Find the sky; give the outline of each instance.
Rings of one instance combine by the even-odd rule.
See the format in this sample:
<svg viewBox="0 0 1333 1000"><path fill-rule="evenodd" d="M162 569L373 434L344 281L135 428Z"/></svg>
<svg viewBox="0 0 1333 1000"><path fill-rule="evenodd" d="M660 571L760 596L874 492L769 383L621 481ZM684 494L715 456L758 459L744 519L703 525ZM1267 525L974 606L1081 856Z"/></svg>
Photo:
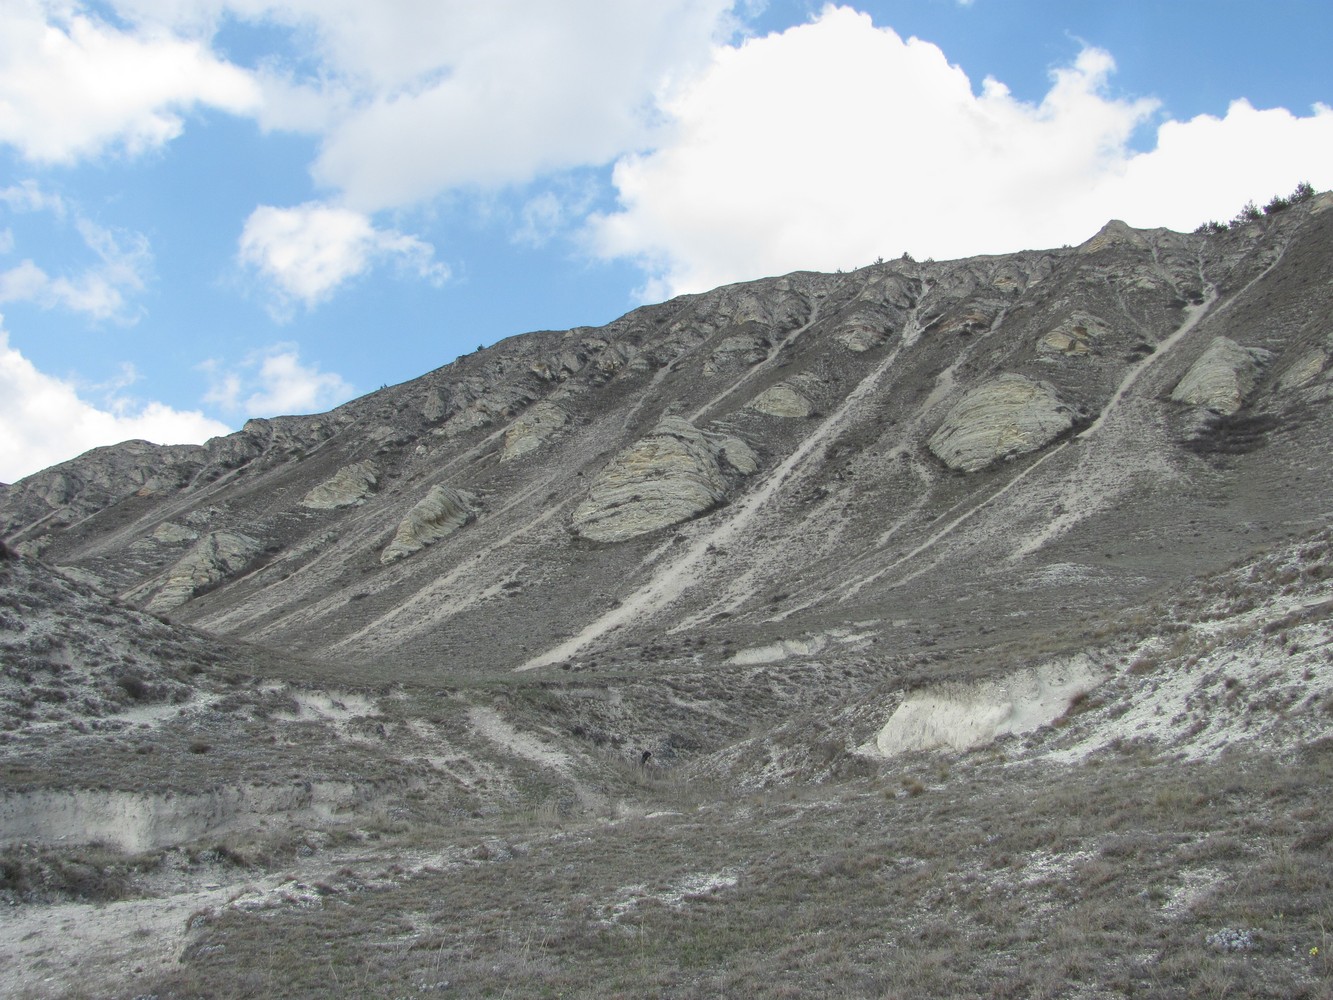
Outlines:
<svg viewBox="0 0 1333 1000"><path fill-rule="evenodd" d="M1333 5L1324 0L944 0L486 0L0 0L0 482L11 482L97 446L139 437L160 443L202 442L257 417L322 411L517 333L606 323L642 303L787 271L848 269L904 254L942 259L1082 243L1111 218L1186 231L1307 183L1333 189Z"/></svg>

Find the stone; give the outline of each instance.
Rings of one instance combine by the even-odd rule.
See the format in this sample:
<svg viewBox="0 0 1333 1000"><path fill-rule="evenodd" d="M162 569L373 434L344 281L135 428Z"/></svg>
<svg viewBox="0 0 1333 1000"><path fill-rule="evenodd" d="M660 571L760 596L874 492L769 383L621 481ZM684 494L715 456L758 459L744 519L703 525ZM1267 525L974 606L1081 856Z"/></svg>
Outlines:
<svg viewBox="0 0 1333 1000"><path fill-rule="evenodd" d="M952 469L968 472L977 471L995 462L1039 449L1072 427L1074 420L1073 410L1062 402L1052 386L1007 372L966 394L949 412L928 443L929 450Z"/></svg>
<svg viewBox="0 0 1333 1000"><path fill-rule="evenodd" d="M506 431L500 457L500 462L507 462L524 456L538 449L550 436L569 422L569 415L560 406L547 402L536 403L516 419Z"/></svg>
<svg viewBox="0 0 1333 1000"><path fill-rule="evenodd" d="M572 526L577 535L593 541L618 542L686 521L726 501L730 485L723 463L739 474L748 474L758 468L758 461L752 450L740 440L705 433L682 418L670 417L663 419L653 432L616 456L596 476L585 499L573 513Z"/></svg>
<svg viewBox="0 0 1333 1000"><path fill-rule="evenodd" d="M145 606L147 610L162 613L184 605L203 590L243 571L262 552L262 542L238 532L218 531L205 535L167 571L165 580L159 585L142 588L128 595L132 600L140 600L151 594Z"/></svg>
<svg viewBox="0 0 1333 1000"><path fill-rule="evenodd" d="M1223 415L1230 415L1241 409L1257 383L1263 362L1270 356L1269 352L1258 349L1246 348L1227 337L1219 336L1214 339L1177 384L1171 395L1173 401L1201 407Z"/></svg>
<svg viewBox="0 0 1333 1000"><path fill-rule="evenodd" d="M476 499L472 493L436 485L427 493L426 497L412 508L400 523L394 537L381 554L381 563L387 564L410 555L452 534L474 520Z"/></svg>
<svg viewBox="0 0 1333 1000"><path fill-rule="evenodd" d="M302 505L310 509L329 510L362 504L373 491L378 481L380 470L375 462L368 460L342 467L331 477L308 492L302 500Z"/></svg>
<svg viewBox="0 0 1333 1000"><path fill-rule="evenodd" d="M801 392L787 383L779 383L759 394L750 404L750 408L767 415L782 418L804 418L810 416L814 408L810 400Z"/></svg>

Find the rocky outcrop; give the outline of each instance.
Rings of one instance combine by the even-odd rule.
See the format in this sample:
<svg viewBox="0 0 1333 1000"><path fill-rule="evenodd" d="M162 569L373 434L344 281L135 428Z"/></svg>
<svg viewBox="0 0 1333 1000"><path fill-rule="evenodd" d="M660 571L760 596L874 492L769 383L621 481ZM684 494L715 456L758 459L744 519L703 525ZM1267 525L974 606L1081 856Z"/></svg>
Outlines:
<svg viewBox="0 0 1333 1000"><path fill-rule="evenodd" d="M1270 355L1261 349L1246 348L1227 337L1219 336L1214 339L1177 385L1171 395L1173 401L1202 407L1223 415L1233 414L1243 407L1258 381L1262 365Z"/></svg>
<svg viewBox="0 0 1333 1000"><path fill-rule="evenodd" d="M571 526L580 537L603 542L619 542L687 520L726 501L734 473L749 474L757 468L757 459L752 450L739 439L704 433L684 419L671 417L663 420L652 433L615 457L594 479L587 498L574 512Z"/></svg>
<svg viewBox="0 0 1333 1000"><path fill-rule="evenodd" d="M739 334L726 337L718 344L703 366L703 373L707 376L715 376L726 369L757 364L767 358L770 344L766 337L753 335Z"/></svg>
<svg viewBox="0 0 1333 1000"><path fill-rule="evenodd" d="M394 537L381 554L381 563L387 564L410 555L454 533L474 519L476 499L471 493L437 485L431 488L426 497L410 510L400 523Z"/></svg>
<svg viewBox="0 0 1333 1000"><path fill-rule="evenodd" d="M1106 327L1095 317L1083 312L1075 312L1067 320L1045 334L1038 343L1037 348L1040 353L1046 355L1062 355L1074 357L1084 357L1090 355L1098 341L1106 334Z"/></svg>
<svg viewBox="0 0 1333 1000"><path fill-rule="evenodd" d="M195 541L199 536L198 532L185 526L170 522L163 522L152 533L153 540L163 545L183 544Z"/></svg>
<svg viewBox="0 0 1333 1000"><path fill-rule="evenodd" d="M375 462L367 460L343 467L331 477L308 492L302 500L302 506L312 509L329 510L361 504L373 492L378 481L380 470Z"/></svg>
<svg viewBox="0 0 1333 1000"><path fill-rule="evenodd" d="M766 415L782 418L804 418L810 416L814 409L810 400L792 384L784 382L773 386L757 396L750 404L750 408Z"/></svg>
<svg viewBox="0 0 1333 1000"><path fill-rule="evenodd" d="M1283 372L1278 382L1279 391L1288 391L1305 387L1315 381L1327 368L1330 358L1329 353L1322 348L1314 348L1302 355Z"/></svg>
<svg viewBox="0 0 1333 1000"><path fill-rule="evenodd" d="M546 439L569 422L569 415L558 405L548 402L541 402L534 405L518 417L506 431L500 457L500 462L508 462L528 454L538 449Z"/></svg>
<svg viewBox="0 0 1333 1000"><path fill-rule="evenodd" d="M238 532L219 531L207 534L167 571L163 582L146 586L127 595L131 600L140 601L147 597L146 610L161 613L179 607L204 590L243 571L262 551L262 542Z"/></svg>
<svg viewBox="0 0 1333 1000"><path fill-rule="evenodd" d="M1075 415L1048 383L1033 381L1018 374L1004 374L971 391L951 409L928 443L929 450L952 469L970 472L979 470L998 460L1037 450L1072 427Z"/></svg>

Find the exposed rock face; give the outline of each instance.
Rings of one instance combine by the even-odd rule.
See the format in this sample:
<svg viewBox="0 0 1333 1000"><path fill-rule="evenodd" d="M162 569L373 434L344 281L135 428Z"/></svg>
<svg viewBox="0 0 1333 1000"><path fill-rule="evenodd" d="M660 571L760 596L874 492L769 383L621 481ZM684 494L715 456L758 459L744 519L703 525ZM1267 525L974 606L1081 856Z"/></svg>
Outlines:
<svg viewBox="0 0 1333 1000"><path fill-rule="evenodd" d="M1081 311L1075 313L1066 321L1044 335L1038 343L1038 351L1044 354L1057 354L1075 357L1083 357L1089 355L1097 343L1106 333L1105 325L1095 317Z"/></svg>
<svg viewBox="0 0 1333 1000"><path fill-rule="evenodd" d="M724 338L717 346L703 366L703 373L707 376L715 376L729 368L752 365L766 359L770 342L762 336L740 334Z"/></svg>
<svg viewBox="0 0 1333 1000"><path fill-rule="evenodd" d="M148 610L161 613L180 607L205 588L218 583L244 570L262 550L262 543L251 537L236 532L218 531L206 535L183 556L167 573L165 581L160 585L141 588L128 595L131 599L140 600L153 593L145 606Z"/></svg>
<svg viewBox="0 0 1333 1000"><path fill-rule="evenodd" d="M1284 391L1306 387L1322 374L1328 365L1329 355L1327 351L1321 348L1314 348L1303 355L1284 372L1279 380L1279 389Z"/></svg>
<svg viewBox="0 0 1333 1000"><path fill-rule="evenodd" d="M796 388L787 383L780 383L764 391L751 402L750 408L767 415L783 418L804 418L810 416L814 408L810 400Z"/></svg>
<svg viewBox="0 0 1333 1000"><path fill-rule="evenodd" d="M374 489L381 471L375 462L367 460L343 467L331 477L307 493L301 502L304 507L321 510L330 510L360 504Z"/></svg>
<svg viewBox="0 0 1333 1000"><path fill-rule="evenodd" d="M1052 721L1065 711L1073 698L1096 688L1105 677L1087 658L1079 657L1070 662L1049 663L1005 677L974 684L955 684L912 692L898 707L866 750L887 757L942 747L962 750L987 743L1004 734L1029 732Z"/></svg>
<svg viewBox="0 0 1333 1000"><path fill-rule="evenodd" d="M1269 356L1268 352L1244 347L1227 337L1219 336L1214 339L1177 385L1171 395L1173 401L1200 406L1224 415L1232 414L1242 408L1257 382L1262 364Z"/></svg>
<svg viewBox="0 0 1333 1000"><path fill-rule="evenodd" d="M863 353L884 344L891 331L889 318L878 311L865 308L842 323L834 333L834 339L852 353Z"/></svg>
<svg viewBox="0 0 1333 1000"><path fill-rule="evenodd" d="M166 545L187 543L197 540L199 536L198 532L184 526L171 522L164 522L155 529L152 536L155 541Z"/></svg>
<svg viewBox="0 0 1333 1000"><path fill-rule="evenodd" d="M414 507L400 523L393 539L381 554L381 563L387 564L410 555L452 534L474 519L476 498L470 493L437 485Z"/></svg>
<svg viewBox="0 0 1333 1000"><path fill-rule="evenodd" d="M541 402L534 405L518 417L506 431L500 461L508 462L537 450L547 438L569 422L569 416L559 405L547 402Z"/></svg>
<svg viewBox="0 0 1333 1000"><path fill-rule="evenodd" d="M1070 407L1063 403L1050 385L1015 374L1004 374L970 392L951 409L928 443L928 448L950 468L967 472L977 471L996 461L1039 449L1073 426L1074 414Z"/></svg>
<svg viewBox="0 0 1333 1000"><path fill-rule="evenodd" d="M615 457L595 478L586 500L573 513L574 532L592 541L619 542L689 519L727 500L730 483L725 466L745 475L757 469L757 459L751 449L738 439L706 434L683 419L672 417L664 419L651 434Z"/></svg>

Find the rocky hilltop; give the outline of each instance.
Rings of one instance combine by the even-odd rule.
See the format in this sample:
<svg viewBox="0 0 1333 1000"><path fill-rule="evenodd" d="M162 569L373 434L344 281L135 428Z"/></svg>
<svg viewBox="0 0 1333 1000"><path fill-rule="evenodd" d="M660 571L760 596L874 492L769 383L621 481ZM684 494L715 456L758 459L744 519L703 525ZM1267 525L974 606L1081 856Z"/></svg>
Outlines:
<svg viewBox="0 0 1333 1000"><path fill-rule="evenodd" d="M1320 929L1333 896L1333 843L1318 795L1333 770L1333 544L1328 531L1333 490L1333 194L1192 235L1109 223L1080 246L944 262L897 260L838 274L793 273L643 307L603 327L523 334L320 415L259 420L204 445L104 447L0 489L0 764L0 889L21 913L0 948L18 956L16 996L78 995L78 971L98 967L129 996L327 995L330 970L398 996L438 990L586 995L983 995L1008 981L1014 995L1093 995L1075 984L1116 983L1114 995L1180 996L1202 980L1239 995L1321 995L1333 982ZM47 955L43 906L105 898L108 873L152 902L163 951L114 910L78 912L91 930L74 961ZM1072 905L1083 915L1059 960L1020 957ZM357 959L329 958L330 930L306 911L342 927ZM521 869L522 898L489 877L496 864ZM91 841L114 854L71 862L64 846ZM771 930L795 920L816 951ZM277 877L291 863L310 873L295 889ZM745 982L726 970L749 954Z"/></svg>

